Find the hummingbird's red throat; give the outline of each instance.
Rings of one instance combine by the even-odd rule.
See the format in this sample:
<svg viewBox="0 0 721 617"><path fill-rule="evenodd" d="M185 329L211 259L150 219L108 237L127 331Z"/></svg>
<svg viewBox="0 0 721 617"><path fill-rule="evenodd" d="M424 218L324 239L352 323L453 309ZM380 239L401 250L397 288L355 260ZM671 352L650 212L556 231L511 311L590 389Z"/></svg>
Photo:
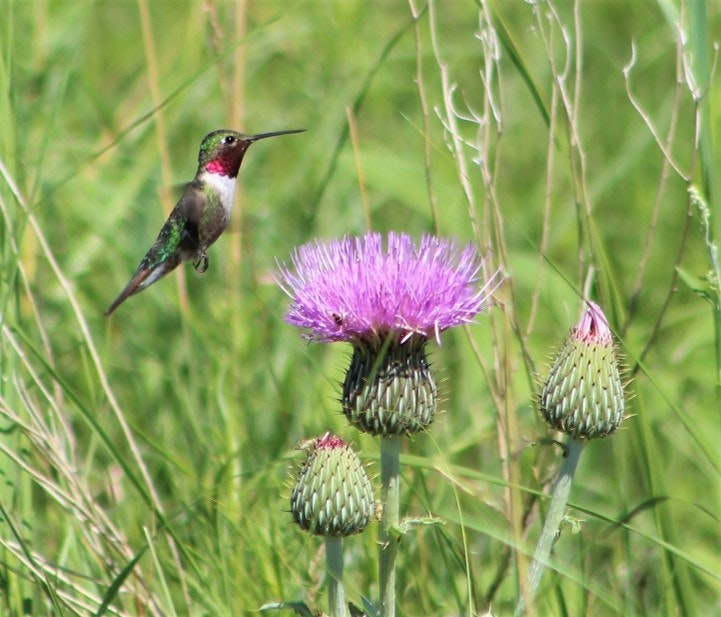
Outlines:
<svg viewBox="0 0 721 617"><path fill-rule="evenodd" d="M226 165L227 161L223 160L222 158L218 158L210 161L205 165L205 170L212 174L226 175L230 175L230 171Z"/></svg>

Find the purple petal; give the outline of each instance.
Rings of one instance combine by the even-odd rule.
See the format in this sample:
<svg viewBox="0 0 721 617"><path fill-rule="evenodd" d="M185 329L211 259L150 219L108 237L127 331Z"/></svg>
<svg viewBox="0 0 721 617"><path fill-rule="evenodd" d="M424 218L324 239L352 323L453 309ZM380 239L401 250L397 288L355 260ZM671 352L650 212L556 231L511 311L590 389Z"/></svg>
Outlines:
<svg viewBox="0 0 721 617"><path fill-rule="evenodd" d="M291 267L281 263L275 278L292 300L286 315L286 322L309 331L306 337L321 341L350 341L394 334L405 339L414 334L438 338L439 333L454 326L472 321L475 315L490 305L492 293L501 280L498 270L488 280L483 280L483 261L470 244L461 250L454 241L430 235L423 236L418 247L408 235L390 232L384 249L382 235L374 233L324 242L316 241L297 248L291 256Z"/></svg>

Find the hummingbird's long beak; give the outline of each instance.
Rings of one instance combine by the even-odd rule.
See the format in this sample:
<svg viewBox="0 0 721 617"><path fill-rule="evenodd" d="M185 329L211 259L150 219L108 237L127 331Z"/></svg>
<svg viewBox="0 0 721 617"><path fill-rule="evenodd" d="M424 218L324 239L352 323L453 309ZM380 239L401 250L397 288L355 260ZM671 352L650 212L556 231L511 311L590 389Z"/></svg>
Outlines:
<svg viewBox="0 0 721 617"><path fill-rule="evenodd" d="M249 138L249 141L255 141L271 137L282 135L304 132L306 129L296 129L292 130L287 130L272 132L265 133L254 135Z"/></svg>

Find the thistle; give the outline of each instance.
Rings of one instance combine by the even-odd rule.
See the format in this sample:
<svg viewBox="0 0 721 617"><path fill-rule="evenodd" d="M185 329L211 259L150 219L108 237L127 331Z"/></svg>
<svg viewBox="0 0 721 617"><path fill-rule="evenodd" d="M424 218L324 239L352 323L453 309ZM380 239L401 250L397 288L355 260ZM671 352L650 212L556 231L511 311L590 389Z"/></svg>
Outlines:
<svg viewBox="0 0 721 617"><path fill-rule="evenodd" d="M471 244L460 250L453 241L424 234L418 247L407 234L388 233L384 249L382 237L374 232L359 238L346 238L325 243L317 242L300 247L292 254L292 268L281 265L277 279L292 301L286 315L286 322L306 330L305 336L312 340L349 342L354 350L345 376L341 401L344 415L359 430L381 436L381 486L382 516L379 536L380 554L380 614L384 617L395 617L395 561L399 545L400 440L403 435L425 430L432 422L437 406L437 387L426 353L426 344L431 338L440 343L440 333L451 327L467 323L491 304L491 294L501 279L497 272L485 279L483 262Z"/></svg>
<svg viewBox="0 0 721 617"><path fill-rule="evenodd" d="M541 414L551 427L579 439L589 439L608 436L616 431L624 417L624 392L611 332L604 314L594 302L588 302L588 308L559 349L541 395Z"/></svg>
<svg viewBox="0 0 721 617"><path fill-rule="evenodd" d="M362 532L373 517L375 508L371 485L363 466L351 447L338 437L327 434L304 445L307 457L299 472L291 494L291 512L296 523L302 529L316 535L336 537L343 537Z"/></svg>
<svg viewBox="0 0 721 617"><path fill-rule="evenodd" d="M384 250L380 234L370 233L361 238L347 238L326 243L316 242L297 248L292 257L292 269L281 265L278 277L280 284L293 301L285 316L288 322L305 330L307 338L321 342L344 341L353 345L353 355L343 383L342 406L347 419L360 430L377 435L402 435L423 430L432 422L437 406L437 386L426 355L426 344L431 337L440 343L440 333L453 326L471 322L477 314L490 305L490 295L499 278L496 273L484 281L482 274L483 262L470 244L461 250L452 241L424 234L418 247L407 234L390 233Z"/></svg>
<svg viewBox="0 0 721 617"><path fill-rule="evenodd" d="M303 447L308 456L300 469L291 494L291 511L294 521L304 530L316 535L324 536L328 579L329 610L332 617L345 617L347 613L342 582L343 574L342 538L362 532L374 516L375 507L371 485L363 466L351 447L338 437L327 432L323 437L307 442Z"/></svg>
<svg viewBox="0 0 721 617"><path fill-rule="evenodd" d="M542 392L540 402L541 414L552 429L560 430L568 435L563 463L551 489L551 499L529 571L525 592L531 601L538 588L565 513L572 482L583 447L586 440L609 435L616 431L624 417L625 404L623 388L611 331L605 316L597 304L587 301L587 308L558 351ZM521 594L514 615L520 617L525 611L525 598Z"/></svg>

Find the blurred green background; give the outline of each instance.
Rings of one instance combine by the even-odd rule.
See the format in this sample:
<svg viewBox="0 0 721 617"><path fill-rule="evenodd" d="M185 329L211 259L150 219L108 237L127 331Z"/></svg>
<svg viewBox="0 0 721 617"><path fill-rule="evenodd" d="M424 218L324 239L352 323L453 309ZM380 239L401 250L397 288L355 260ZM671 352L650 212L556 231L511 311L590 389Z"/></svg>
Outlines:
<svg viewBox="0 0 721 617"><path fill-rule="evenodd" d="M689 185L699 189L719 234L718 145L721 89L715 65L721 13L718 3L593 0L587 2L455 1L449 2L113 1L0 0L0 259L0 382L2 505L0 600L8 614L239 615L280 599L325 607L321 545L292 526L286 485L296 442L331 430L350 440L376 475L378 442L349 428L338 403L349 346L308 344L282 319L289 300L273 281L273 271L299 243L373 231L437 232L471 242L508 276L493 308L470 327L446 333L431 355L444 389L443 411L429 432L405 444L403 509L410 515L432 514L447 520L443 527L422 528L404 540L399 563L400 615L511 614L543 518L544 492L562 457L535 410L535 396L553 350L578 318L584 288L608 315L628 367L630 414L617 435L587 446L570 500L581 532L563 534L554 551L559 573L547 573L536 607L540 615L721 615L719 354L718 289L701 298L699 278L715 266L698 211L688 198ZM199 140L218 127L253 133L304 127L308 132L254 144L241 168L232 228L211 248L209 271L201 276L187 265L127 302L109 319L102 313L131 276L196 167ZM347 595L355 604L378 598L374 527L346 543Z"/></svg>

